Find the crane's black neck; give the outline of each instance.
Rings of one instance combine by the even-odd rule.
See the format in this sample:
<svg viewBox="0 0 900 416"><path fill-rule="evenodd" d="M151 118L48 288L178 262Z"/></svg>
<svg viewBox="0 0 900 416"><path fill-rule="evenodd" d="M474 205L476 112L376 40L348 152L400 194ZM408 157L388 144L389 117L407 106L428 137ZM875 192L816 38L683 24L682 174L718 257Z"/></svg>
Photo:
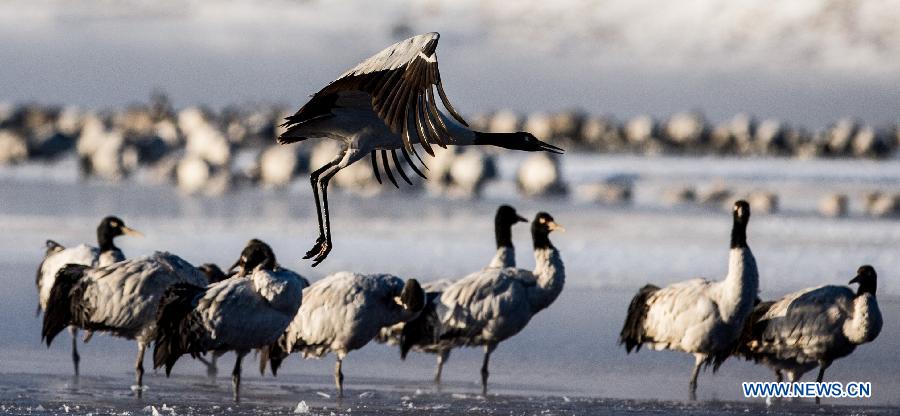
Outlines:
<svg viewBox="0 0 900 416"><path fill-rule="evenodd" d="M100 226L97 231L97 235L100 252L107 252L115 250L119 250L119 248L115 246L114 241L115 235L109 227Z"/></svg>
<svg viewBox="0 0 900 416"><path fill-rule="evenodd" d="M519 132L502 133L488 132L483 132L475 131L474 134L475 136L472 145L489 145L514 150L536 150L530 148L525 142L523 133Z"/></svg>
<svg viewBox="0 0 900 416"><path fill-rule="evenodd" d="M549 230L542 226L532 226L532 237L535 250L542 249L555 249L555 248L549 239Z"/></svg>
<svg viewBox="0 0 900 416"><path fill-rule="evenodd" d="M731 244L730 246L732 249L737 248L747 248L746 234L747 222L739 217L740 216L735 215L734 220L731 236Z"/></svg>
<svg viewBox="0 0 900 416"><path fill-rule="evenodd" d="M872 280L868 280L860 282L856 295L860 296L867 293L874 296L876 294L877 284L873 278Z"/></svg>
<svg viewBox="0 0 900 416"><path fill-rule="evenodd" d="M504 247L509 248L513 247L511 231L512 225L504 222L498 217L495 221L495 235L497 248L502 248Z"/></svg>

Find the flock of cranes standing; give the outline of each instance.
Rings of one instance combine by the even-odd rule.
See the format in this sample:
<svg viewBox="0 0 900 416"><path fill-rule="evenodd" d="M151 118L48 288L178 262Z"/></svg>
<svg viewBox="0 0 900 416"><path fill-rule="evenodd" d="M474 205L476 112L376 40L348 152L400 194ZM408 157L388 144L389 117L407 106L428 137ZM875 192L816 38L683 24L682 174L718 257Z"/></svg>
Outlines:
<svg viewBox="0 0 900 416"><path fill-rule="evenodd" d="M335 273L311 284L303 277L279 265L271 248L259 239L250 240L225 279L213 282L219 268L209 264L196 268L174 254L160 252L99 267L86 257L80 265L63 249L48 253L39 269L39 283L51 286L44 313L42 335L49 346L57 334L69 326L91 332L99 331L138 342L138 353L135 365L136 394L143 393L143 361L146 348L153 342L153 367L165 367L167 376L182 355L189 354L197 359L209 352L214 357L233 350L237 355L232 375L234 399L239 399L242 359L252 350L261 349L262 367L269 361L273 375L290 352L299 352L305 357L320 357L333 352L336 358L335 383L339 397L343 392L342 362L349 352L361 348L374 339L388 343L391 339L382 334L396 328L400 343L415 342L424 348L439 344L445 359L450 348L462 346L485 346L485 360L482 369L483 392L487 394L488 360L497 344L522 330L534 314L550 305L562 290L566 273L559 253L549 240L550 233L561 228L548 213L538 213L531 225L536 265L533 271L508 267L513 257L510 230L512 224L523 220L511 206L500 206L496 216L498 250L489 266L464 278L444 284L442 291L426 291L416 279L405 279L389 274ZM419 326L412 339L407 322ZM59 256L67 256L69 263L60 265ZM109 217L101 222L101 229L108 227Z"/></svg>
<svg viewBox="0 0 900 416"><path fill-rule="evenodd" d="M153 367L165 367L167 376L182 354L201 359L208 351L214 357L233 350L237 357L232 375L234 398L239 399L242 358L253 349L261 350L260 370L269 365L275 375L284 359L294 352L317 358L333 352L336 358L334 378L339 397L343 392L343 361L350 352L373 340L398 346L404 359L410 350L438 355L435 382L440 383L442 368L454 347L484 347L484 359L481 371L482 394L487 394L490 356L499 343L523 330L532 317L555 301L565 284L565 270L559 251L548 238L551 232L562 229L548 213L538 213L531 222L535 269L515 268L512 226L526 220L508 205L499 206L494 219L497 250L486 267L457 280L447 279L424 283L387 274L335 273L311 284L305 278L279 265L271 248L261 240L251 239L227 274L212 263L196 268L174 254L160 252L104 265L97 260L109 251L122 252L107 243L105 250L83 245L65 248L53 242L39 268L37 286L44 314L43 335L48 345L66 326L88 332L101 331L139 343L135 371L137 395L142 393L143 358L146 348L153 342ZM852 353L856 346L875 340L883 324L876 297L877 275L872 266L861 266L852 282L860 285L856 292L847 287L826 285L802 290L765 303L757 297L760 281L755 260L746 240L751 208L742 200L735 205L726 279L719 281L693 279L661 288L649 284L640 289L629 305L619 339L629 353L645 344L652 349L669 349L693 354L696 360L689 382L691 398L695 398L698 375L703 366L712 365L714 372L732 354L773 368L779 382L785 373L791 383L818 366L820 382L826 369L836 360ZM123 221L109 216L98 227L98 240L125 233ZM77 376L78 363L73 341L73 357Z"/></svg>
<svg viewBox="0 0 900 416"><path fill-rule="evenodd" d="M268 364L274 374L290 352L313 358L335 353L335 383L339 397L343 392L343 359L372 340L399 345L403 358L411 350L437 354L436 382L440 382L442 368L454 347L483 347L484 357L481 373L482 393L487 394L490 356L500 343L522 331L532 317L555 301L565 284L565 269L559 250L550 242L549 233L562 229L548 213L540 212L530 221L535 263L534 270L515 268L512 226L525 220L510 206L500 206L495 217L496 254L486 267L459 279L425 283L386 274L336 273L311 284L305 278L279 265L271 248L261 240L250 240L233 266L224 272L214 265L195 266L167 251L127 260L113 243L115 236L137 233L115 217L104 218L98 229L98 248L83 245L66 248L50 240L36 280L43 317L42 337L49 345L62 329L73 328L72 356L77 376L79 359L74 339L77 329L106 332L139 343L135 369L137 395L143 394L143 354L152 342L154 368L164 367L168 375L182 354L200 358L210 351L214 357L233 350L237 355L232 375L234 399L239 399L242 359L253 349L261 350L261 370ZM723 281L690 280L665 287L643 286L631 301L619 339L629 353L644 346L692 353L696 360L690 379L690 394L695 395L700 368L712 364L714 371L734 353L763 363L794 380L818 365L820 382L832 361L850 354L857 345L875 340L883 324L875 296L876 274L872 266L862 266L854 281L860 289L832 286L806 289L770 303L757 300L761 280L746 238L751 209L745 201L735 202L727 275ZM517 150L563 152L528 133L485 133L471 130L446 99L436 61L437 32L399 41L348 71L320 91L286 122L279 143L291 143L313 138L327 138L343 143L343 151L311 175L320 235L305 257L317 265L327 257L332 247L327 192L328 182L337 172L369 155L380 182L379 157L386 177L397 186L389 161L402 179L409 181L396 151L400 151L409 169L424 176L411 157L421 160L414 145L433 155L432 145L488 145ZM438 110L434 89L452 118ZM215 358L206 364L214 374Z"/></svg>

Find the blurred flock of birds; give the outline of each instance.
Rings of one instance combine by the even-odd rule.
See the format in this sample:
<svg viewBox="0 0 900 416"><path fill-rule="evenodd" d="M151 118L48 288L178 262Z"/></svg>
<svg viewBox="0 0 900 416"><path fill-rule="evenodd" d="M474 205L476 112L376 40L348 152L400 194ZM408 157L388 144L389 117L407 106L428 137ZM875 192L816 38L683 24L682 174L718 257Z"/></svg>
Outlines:
<svg viewBox="0 0 900 416"><path fill-rule="evenodd" d="M279 146L274 139L284 132L280 125L290 113L286 108L273 105L230 106L218 111L193 106L176 111L164 93L154 93L148 102L106 111L90 111L73 107L32 104L0 105L0 165L13 165L31 162L51 163L77 154L82 177L117 181L136 176L155 184L175 184L183 193L216 196L242 186L287 187L311 169L328 162L341 146L335 141L305 142L295 146ZM619 153L656 155L787 157L802 159L817 158L860 158L877 160L895 157L900 143L900 125L874 126L847 117L816 132L775 120L758 120L744 113L714 125L699 112L677 113L664 120L644 115L625 120L573 111L521 113L503 110L468 117L473 128L493 132L524 130L549 143L581 153ZM426 159L428 180L401 187L402 192L428 191L437 194L467 198L478 197L486 183L498 178L496 160L500 153L475 147L437 149L435 157ZM541 152L529 155L516 170L517 190L525 197L564 197L572 193L562 174L561 160L557 155ZM692 187L669 190L662 198L666 204L695 204L728 207L735 196L746 198L758 212L778 211L778 195L771 192L738 195L723 186L701 191ZM380 186L368 162L350 166L336 175L333 183L344 190L370 196L390 188ZM633 191L629 180L613 180L583 186L574 192L598 203L630 203ZM900 217L900 195L873 192L862 196L865 214L876 217ZM819 203L819 214L829 217L848 216L849 196L837 193L824 196Z"/></svg>

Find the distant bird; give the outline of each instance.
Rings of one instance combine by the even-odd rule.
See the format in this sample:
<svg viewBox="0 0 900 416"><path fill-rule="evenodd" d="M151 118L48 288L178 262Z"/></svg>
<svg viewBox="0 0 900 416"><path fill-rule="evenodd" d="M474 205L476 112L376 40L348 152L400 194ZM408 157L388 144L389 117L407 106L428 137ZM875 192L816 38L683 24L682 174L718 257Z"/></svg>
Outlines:
<svg viewBox="0 0 900 416"><path fill-rule="evenodd" d="M299 275L278 265L272 249L264 242L254 239L248 242L236 264L238 271L236 277L212 284L205 288L186 284L177 284L167 290L161 302L154 345L154 368L165 366L167 377L180 355L188 354L197 357L209 351L219 354L229 351L235 351L237 356L232 376L234 401L239 401L240 393L241 363L244 357L251 349L263 347L273 343L281 336L296 314L302 299L302 290L308 285L308 281Z"/></svg>
<svg viewBox="0 0 900 416"><path fill-rule="evenodd" d="M206 279L198 269L176 255L164 252L157 252L152 255L127 260L99 268L70 264L63 267L57 274L49 299L43 322L42 337L49 347L55 337L61 330L70 325L89 331L103 331L119 337L136 340L138 344L138 355L135 363L137 396L141 396L143 388L143 355L154 334L158 307L167 288L179 283L187 283L198 286L206 286Z"/></svg>
<svg viewBox="0 0 900 416"><path fill-rule="evenodd" d="M697 377L702 365L713 365L714 372L735 349L746 320L753 310L758 290L758 273L755 260L746 240L746 229L750 216L750 206L745 200L735 202L733 209L733 222L727 275L723 281L710 281L698 278L673 284L664 288L648 284L639 290L630 303L627 316L620 334L619 343L624 345L627 352L638 351L644 343L657 350L669 349L693 354L696 360L690 380L690 396L692 400L696 398Z"/></svg>
<svg viewBox="0 0 900 416"><path fill-rule="evenodd" d="M531 225L536 265L534 271L512 268L487 268L469 275L452 284L443 291L435 301L437 320L435 341L455 346L483 346L485 351L483 364L481 369L482 393L487 394L488 369L490 356L499 343L515 335L525 327L532 317L554 302L563 289L565 278L564 266L559 252L549 240L550 232L562 229L549 214L542 212L537 214Z"/></svg>
<svg viewBox="0 0 900 416"><path fill-rule="evenodd" d="M317 281L304 290L302 305L283 335L268 351L272 371L275 375L281 363L291 352L301 352L304 358L314 357L320 358L332 351L337 358L334 375L338 397L343 397L343 383L342 362L350 352L361 348L378 335L382 328L413 319L421 312L425 304L425 293L416 279L410 279L405 282L400 278L389 274L362 274L347 272L339 272Z"/></svg>
<svg viewBox="0 0 900 416"><path fill-rule="evenodd" d="M36 283L39 299L37 314L46 310L57 272L67 264L78 264L93 267L106 266L124 260L125 256L122 252L114 243L114 238L121 235L144 236L139 231L129 228L119 217L109 216L101 220L97 230L98 248L83 244L67 248L52 240L46 240L46 250L44 258L37 270ZM80 356L77 350L77 329L73 327L69 329L72 337L72 358L76 377L79 375L79 368Z"/></svg>
<svg viewBox="0 0 900 416"><path fill-rule="evenodd" d="M405 359L410 350L438 355L434 380L436 384L440 384L443 364L448 360L450 352L454 345L452 340L439 340L436 336L436 331L440 324L437 313L438 307L438 300L442 292L455 281L448 279L443 279L422 284L426 295L426 307L419 316L408 322L399 323L390 327L383 328L377 341L384 343L399 345L401 349L401 358ZM527 220L519 215L514 208L508 205L501 205L498 209L495 216L495 236L497 248L494 256L488 264L487 268L498 268L515 267L515 253L512 241L512 226L519 222L527 222Z"/></svg>
<svg viewBox="0 0 900 416"><path fill-rule="evenodd" d="M344 143L344 149L331 161L311 173L311 180L318 216L319 236L315 244L303 258L312 259L315 266L325 259L332 248L326 186L337 172L369 154L379 183L378 151L388 179L397 187L397 183L389 166L389 152L396 170L405 181L410 182L395 151L400 150L410 168L420 176L425 177L410 157L410 153L419 156L414 147L417 142L428 154L434 155L432 145L488 145L517 150L562 153L562 149L543 142L526 132L504 133L485 133L471 130L447 99L441 80L435 53L440 34L432 32L407 39L390 46L346 72L314 95L297 113L287 118L283 125L286 129L277 139L282 144L298 142L311 138L327 138ZM442 114L437 107L434 92L435 87L443 104L455 121Z"/></svg>
<svg viewBox="0 0 900 416"><path fill-rule="evenodd" d="M860 284L855 294L850 287L829 285L804 289L787 295L773 302L764 302L757 306L738 349L738 355L766 365L775 371L779 382L782 378L782 372L786 373L790 382L798 381L804 373L818 366L819 372L816 381L822 383L825 370L837 359L848 356L859 345L873 341L881 332L883 321L876 297L877 275L873 266L863 265L857 271L857 275L849 282Z"/></svg>

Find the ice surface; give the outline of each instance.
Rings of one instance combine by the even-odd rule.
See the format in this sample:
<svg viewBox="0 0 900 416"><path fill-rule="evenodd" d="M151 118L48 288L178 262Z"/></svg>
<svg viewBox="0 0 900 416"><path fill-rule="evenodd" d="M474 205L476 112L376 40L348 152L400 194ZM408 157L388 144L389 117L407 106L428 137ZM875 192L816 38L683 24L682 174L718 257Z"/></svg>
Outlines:
<svg viewBox="0 0 900 416"><path fill-rule="evenodd" d="M785 164L776 160L730 162L704 159L572 158L566 172L575 183L623 173L637 175L639 192L632 207L608 207L570 201L520 200L501 184L490 187L484 201L452 201L428 196L359 198L335 191L331 199L336 247L327 261L314 270L299 258L314 238L315 220L308 192L301 185L283 193L246 189L219 199L186 198L167 188L58 181L39 168L22 177L0 169L0 281L4 286L0 316L15 317L0 324L0 404L14 414L70 406L70 414L140 414L150 404L165 416L177 409L177 414L291 414L302 400L321 413L379 414L397 411L454 414L467 412L533 414L548 410L554 414L619 413L741 414L765 414L765 402L740 398L740 381L771 381L771 371L739 360L729 359L717 374L701 373L698 404L685 403L691 358L683 354L650 352L628 355L615 342L632 292L647 282L664 284L696 276L717 278L725 273L730 214L719 208L670 208L656 202L653 192L680 181L659 164L692 181L723 180L741 188L770 187L788 190L783 214L752 216L748 239L761 268L762 298L770 298L798 288L827 283L846 284L859 264L871 263L882 271L878 294L886 325L878 339L837 362L827 372L828 381L872 381L876 390L872 400L825 400L821 414L890 414L900 405L900 364L895 360L900 331L900 289L890 271L900 269L900 222L854 216L839 220L827 220L812 213L818 193L834 186L855 190L888 186L899 169L895 163L835 162ZM501 344L491 361L491 395L479 398L480 349L456 350L444 368L445 387L438 392L431 384L435 357L416 353L401 362L396 349L374 344L351 353L344 362L346 397L338 408L333 397L333 358L302 360L295 355L286 360L278 378L259 377L245 364L241 404L231 406L229 379L207 380L203 366L184 357L168 379L147 369L144 382L150 387L141 403L129 388L133 379L134 342L97 335L87 344L80 344L82 378L72 381L69 337L63 333L48 350L39 343L40 319L34 318L35 292L32 281L47 237L68 245L93 239L98 218L113 212L148 235L142 239L116 240L128 257L166 248L195 263L231 264L248 238L259 237L271 243L281 262L313 280L336 271L388 272L424 280L460 276L483 266L493 254L492 214L499 202L513 203L522 214L548 210L569 231L551 237L566 261L567 285L557 302L537 316L521 334ZM528 230L516 227L514 233L519 265L532 268ZM774 404L769 408L775 413L820 414L811 403ZM219 360L220 374L228 374L234 355L228 354Z"/></svg>

